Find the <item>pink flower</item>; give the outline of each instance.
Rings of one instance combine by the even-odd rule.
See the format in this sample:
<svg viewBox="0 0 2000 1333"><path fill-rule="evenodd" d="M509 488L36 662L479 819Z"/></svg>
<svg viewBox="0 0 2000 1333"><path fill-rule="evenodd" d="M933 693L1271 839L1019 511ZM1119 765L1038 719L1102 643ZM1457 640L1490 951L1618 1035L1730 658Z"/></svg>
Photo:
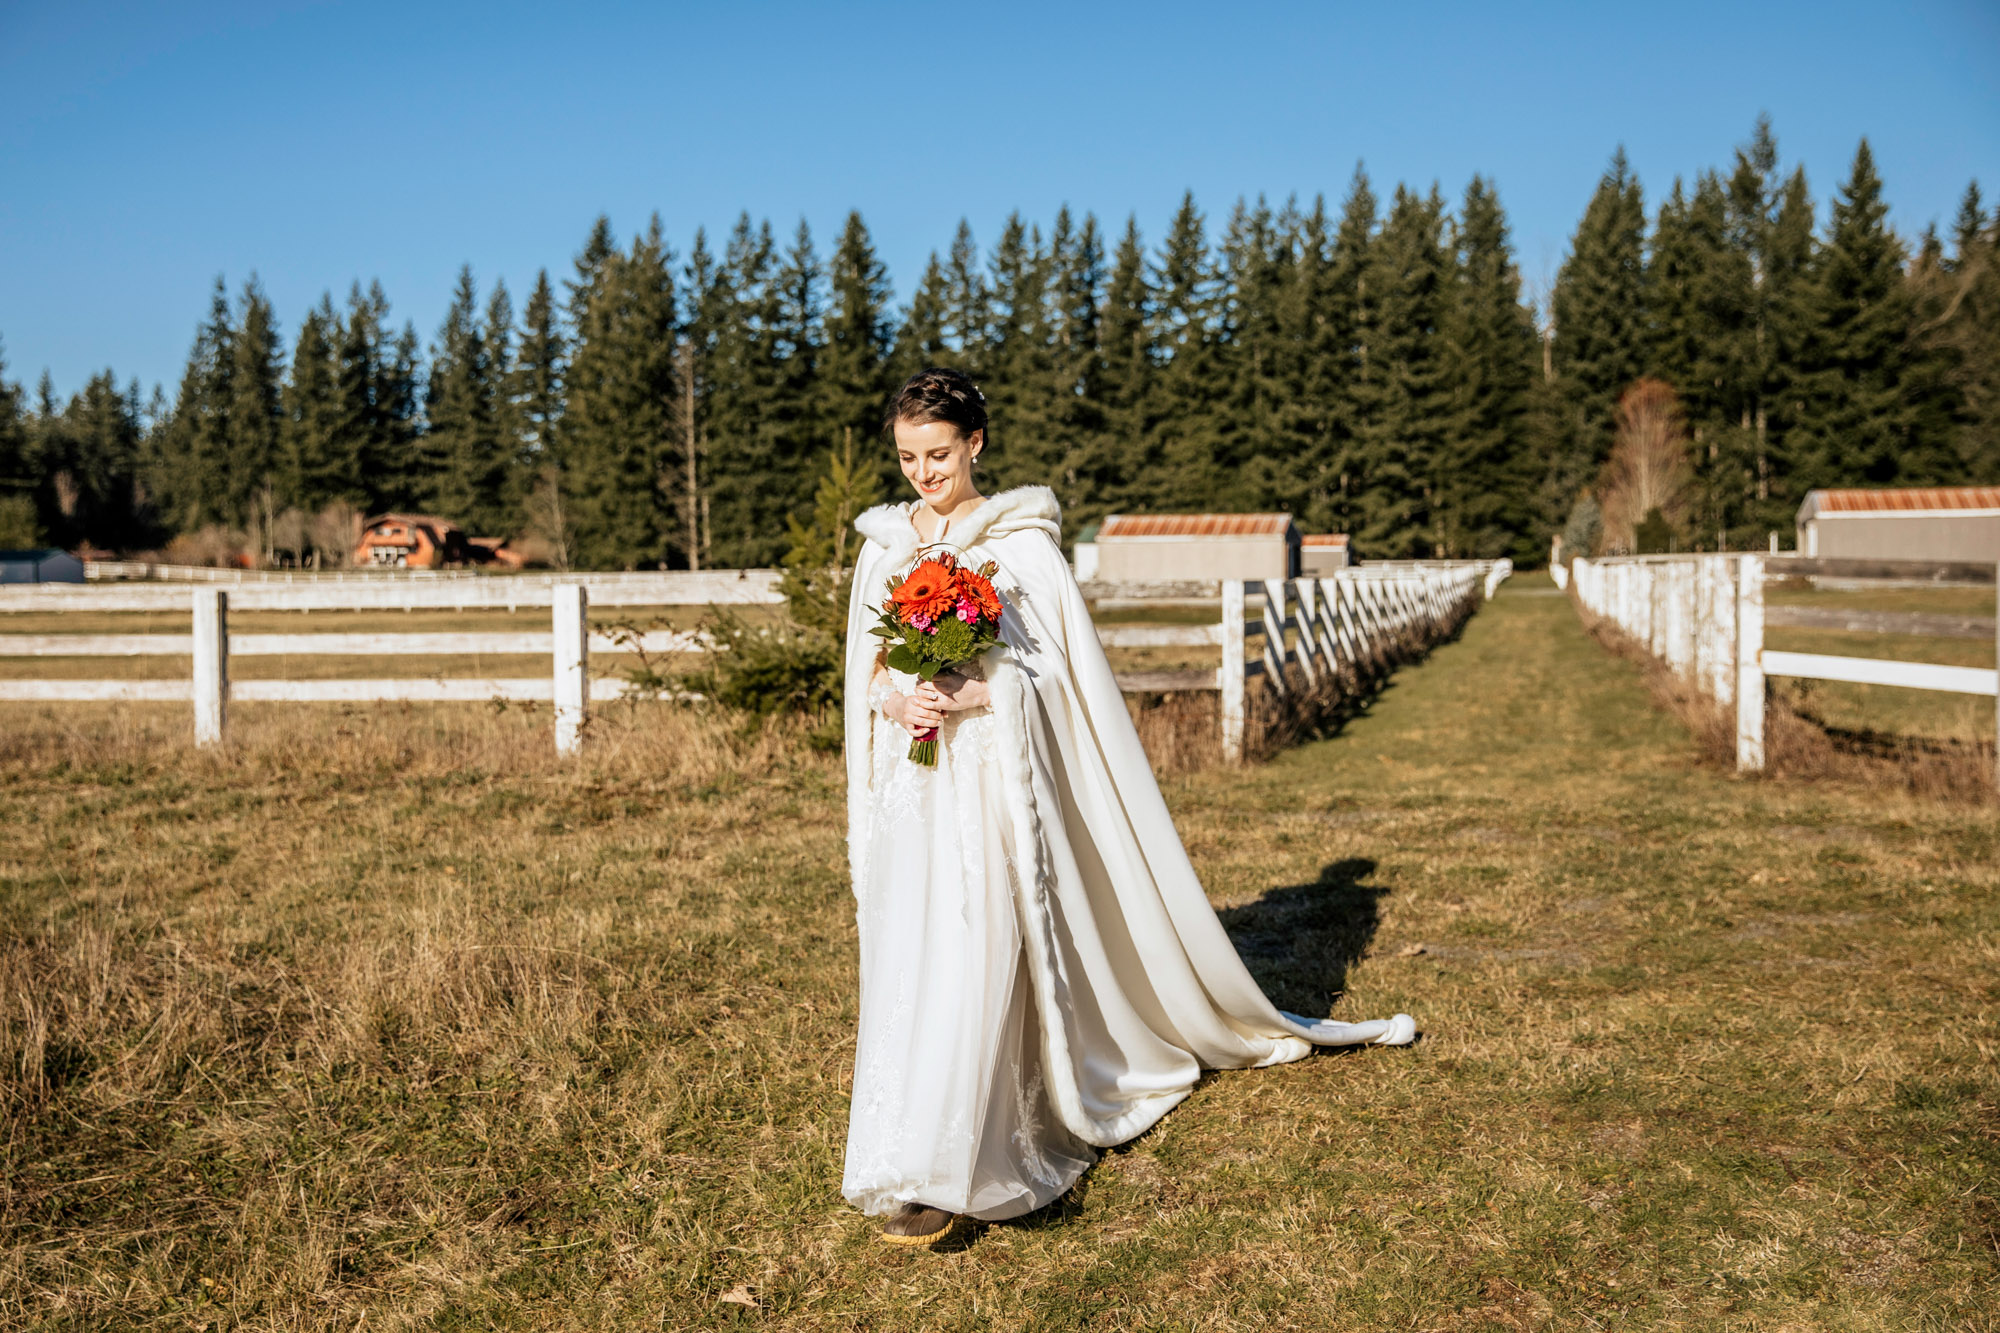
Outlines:
<svg viewBox="0 0 2000 1333"><path fill-rule="evenodd" d="M923 632L929 632L934 622L933 617L921 614L915 614L910 617L910 622L914 627Z"/></svg>
<svg viewBox="0 0 2000 1333"><path fill-rule="evenodd" d="M959 619L966 624L972 624L976 622L979 613L976 604L969 598L962 598L957 602L956 613Z"/></svg>

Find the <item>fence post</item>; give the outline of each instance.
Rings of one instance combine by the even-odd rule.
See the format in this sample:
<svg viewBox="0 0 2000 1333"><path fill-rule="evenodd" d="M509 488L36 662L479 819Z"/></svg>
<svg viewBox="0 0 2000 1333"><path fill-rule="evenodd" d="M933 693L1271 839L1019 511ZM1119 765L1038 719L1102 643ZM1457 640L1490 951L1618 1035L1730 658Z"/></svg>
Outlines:
<svg viewBox="0 0 2000 1333"><path fill-rule="evenodd" d="M1763 558L1746 554L1739 561L1736 606L1736 663L1737 770L1744 772L1761 772L1765 766L1765 737L1766 689L1761 657L1763 644L1765 567Z"/></svg>
<svg viewBox="0 0 2000 1333"><path fill-rule="evenodd" d="M553 661L556 748L560 755L575 755L580 749L588 702L587 650L588 638L586 587L579 583L565 583L553 588Z"/></svg>
<svg viewBox="0 0 2000 1333"><path fill-rule="evenodd" d="M223 740L226 723L228 687L227 595L221 588L205 587L193 589L192 693L193 697L195 743L199 746L217 745Z"/></svg>
<svg viewBox="0 0 2000 1333"><path fill-rule="evenodd" d="M1732 581L1733 561L1727 556L1709 557L1707 576L1710 587L1710 616L1715 644L1713 657L1710 692L1717 702L1725 707L1733 704L1737 640Z"/></svg>
<svg viewBox="0 0 2000 1333"><path fill-rule="evenodd" d="M1221 583L1221 616L1220 717L1221 740L1224 759L1232 763L1242 760L1245 716L1245 687L1244 582L1237 579L1224 579Z"/></svg>

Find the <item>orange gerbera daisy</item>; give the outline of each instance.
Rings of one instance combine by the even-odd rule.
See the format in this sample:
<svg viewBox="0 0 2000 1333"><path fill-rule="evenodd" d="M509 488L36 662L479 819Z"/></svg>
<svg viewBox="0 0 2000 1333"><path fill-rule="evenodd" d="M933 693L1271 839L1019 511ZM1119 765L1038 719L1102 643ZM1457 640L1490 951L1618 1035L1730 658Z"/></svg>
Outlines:
<svg viewBox="0 0 2000 1333"><path fill-rule="evenodd" d="M996 618L1001 614L1001 605L995 589L989 580L973 570L961 569L958 574L960 585L973 599L983 617Z"/></svg>
<svg viewBox="0 0 2000 1333"><path fill-rule="evenodd" d="M911 573L890 595L890 600L896 607L900 618L907 624L920 619L936 620L950 613L956 601L952 568L941 560L929 559L919 564Z"/></svg>

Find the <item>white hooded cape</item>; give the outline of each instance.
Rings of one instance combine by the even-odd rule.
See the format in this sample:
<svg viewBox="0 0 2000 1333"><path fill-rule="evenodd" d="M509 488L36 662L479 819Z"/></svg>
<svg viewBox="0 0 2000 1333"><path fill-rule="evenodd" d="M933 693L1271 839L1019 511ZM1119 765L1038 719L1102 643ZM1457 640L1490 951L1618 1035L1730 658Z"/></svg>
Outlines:
<svg viewBox="0 0 2000 1333"><path fill-rule="evenodd" d="M1004 609L1000 642L980 662L989 686L1007 827L1000 831L1029 982L1048 1107L1064 1129L1085 1145L1113 1146L1147 1129L1192 1090L1203 1068L1262 1066L1301 1058L1316 1044L1405 1044L1415 1036L1409 1016L1354 1024L1315 1020L1276 1010L1248 972L1215 914L1175 829L1071 570L1061 553L1059 503L1047 486L1024 486L997 493L948 525L942 543L976 566L991 558ZM851 868L858 898L867 882L878 731L865 701L881 641L870 634L889 578L908 571L920 546L910 502L871 507L854 524L866 540L857 559L846 639L845 730Z"/></svg>

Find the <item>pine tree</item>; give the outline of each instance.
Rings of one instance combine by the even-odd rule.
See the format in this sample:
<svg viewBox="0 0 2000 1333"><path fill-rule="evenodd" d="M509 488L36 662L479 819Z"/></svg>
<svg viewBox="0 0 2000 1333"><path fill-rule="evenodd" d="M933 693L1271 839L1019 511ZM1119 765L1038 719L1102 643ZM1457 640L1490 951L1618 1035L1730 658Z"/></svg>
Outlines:
<svg viewBox="0 0 2000 1333"><path fill-rule="evenodd" d="M1290 296L1297 277L1298 218L1292 205L1276 216L1261 197L1253 209L1239 198L1226 225L1220 248L1221 275L1217 335L1220 401L1214 436L1217 502L1228 508L1263 510L1289 507L1297 478L1293 409L1298 397L1301 360L1289 317Z"/></svg>
<svg viewBox="0 0 2000 1333"><path fill-rule="evenodd" d="M86 543L100 548L123 549L144 544L149 534L141 525L134 489L139 453L139 429L136 393L122 393L110 369L93 376L64 409L57 433L61 452L47 451L42 465L65 476L59 510L62 525L58 543L73 547Z"/></svg>
<svg viewBox="0 0 2000 1333"><path fill-rule="evenodd" d="M332 340L340 331L339 319L328 295L303 318L291 363L291 372L283 391L279 505L313 512L335 496L318 492L319 479L336 469L342 445L338 434L341 418L338 391L338 364Z"/></svg>
<svg viewBox="0 0 2000 1333"><path fill-rule="evenodd" d="M1050 321L1045 304L1049 263L1037 231L1031 232L1015 213L1009 217L988 265L988 344L984 361L982 386L989 415L987 444L978 465L996 487L1046 483L1055 469L1060 452L1048 422L1053 375L1049 353Z"/></svg>
<svg viewBox="0 0 2000 1333"><path fill-rule="evenodd" d="M1850 176L1834 201L1828 235L1811 268L1810 304L1814 333L1806 348L1807 374L1793 449L1800 471L1786 500L1797 503L1807 486L1924 484L1933 472L1914 437L1917 405L1910 400L1905 380L1909 367L1907 340L1914 310L1903 275L1904 245L1886 225L1887 209L1865 137L1855 156Z"/></svg>
<svg viewBox="0 0 2000 1333"><path fill-rule="evenodd" d="M517 398L516 353L513 304L504 280L497 279L488 299L482 325L491 375L496 435L500 440L504 526L490 529L497 534L511 533L518 525L525 494L518 462L526 448L526 424Z"/></svg>
<svg viewBox="0 0 2000 1333"><path fill-rule="evenodd" d="M786 517L804 510L811 502L812 461L833 443L820 409L823 362L826 346L826 274L818 258L808 224L802 218L773 280L775 352L778 374L768 408L776 466L761 482L768 496L766 517L751 534L760 547L760 563L768 565L780 557L786 546L784 527Z"/></svg>
<svg viewBox="0 0 2000 1333"><path fill-rule="evenodd" d="M778 334L778 295L775 282L776 248L768 222L754 227L745 213L733 227L713 287L699 297L707 311L700 323L714 331L706 391L701 402L701 433L711 451L707 495L711 508L705 563L725 567L769 566L782 552L771 538L782 529L786 507L775 502L769 478L785 464L778 451L777 403L781 370Z"/></svg>
<svg viewBox="0 0 2000 1333"><path fill-rule="evenodd" d="M34 495L38 466L31 454L30 435L25 418L25 407L20 386L6 379L4 355L0 353L0 549L33 548L42 544L44 536Z"/></svg>
<svg viewBox="0 0 2000 1333"><path fill-rule="evenodd" d="M1306 356L1304 396L1314 409L1316 446L1312 474L1314 500L1307 510L1308 526L1316 530L1355 534L1363 524L1364 434L1380 410L1383 387L1380 359L1372 354L1378 294L1370 281L1379 207L1364 168L1357 164L1325 262L1315 264L1307 299L1317 313Z"/></svg>
<svg viewBox="0 0 2000 1333"><path fill-rule="evenodd" d="M436 471L424 503L474 534L504 533L511 525L511 463L518 449L504 433L501 412L503 369L494 364L489 325L480 320L476 287L469 264L462 267L451 303L432 349L426 412L428 427L425 454L435 460ZM506 332L512 317L499 327Z"/></svg>
<svg viewBox="0 0 2000 1333"><path fill-rule="evenodd" d="M413 324L407 320L393 342L384 339L378 348L374 394L376 432L373 438L372 462L364 462L370 484L365 487L369 504L378 509L390 503L405 504L435 493L437 472L422 445L424 430L422 407L426 385L421 344ZM392 496L371 481L375 477L401 478L398 493ZM386 328L387 304L375 287L378 327Z"/></svg>
<svg viewBox="0 0 2000 1333"><path fill-rule="evenodd" d="M568 404L564 422L567 492L579 563L588 568L649 568L664 565L681 535L669 489L679 458L671 416L676 398L674 363L678 318L669 252L656 215L626 254L607 256L599 263L583 304L584 312L568 374Z"/></svg>
<svg viewBox="0 0 2000 1333"><path fill-rule="evenodd" d="M1059 211L1050 236L1045 294L1050 402L1044 418L1050 442L1050 474L1038 479L1056 489L1066 516L1076 514L1078 521L1065 521L1065 540L1073 541L1079 523L1095 499L1088 494L1084 475L1093 446L1106 428L1102 395L1102 357L1099 345L1100 313L1105 281L1104 253L1095 218L1087 214L1079 227L1066 204Z"/></svg>
<svg viewBox="0 0 2000 1333"><path fill-rule="evenodd" d="M954 354L949 363L978 382L984 378L990 337L990 294L969 223L961 218L948 254L945 277L946 326L949 345Z"/></svg>
<svg viewBox="0 0 2000 1333"><path fill-rule="evenodd" d="M1694 537L1725 531L1741 509L1747 475L1742 465L1750 445L1749 422L1754 411L1758 378L1756 263L1761 232L1741 219L1743 195L1755 196L1754 188L1734 183L1728 193L1714 172L1703 172L1690 198L1678 178L1661 208L1648 258L1646 300L1653 327L1652 370L1675 389L1689 428L1700 497L1693 508Z"/></svg>
<svg viewBox="0 0 2000 1333"><path fill-rule="evenodd" d="M567 307L573 338L578 337L587 317L590 300L601 283L604 268L617 255L617 246L608 216L601 213L595 220L582 248L573 262L575 277L564 282L569 295Z"/></svg>
<svg viewBox="0 0 2000 1333"><path fill-rule="evenodd" d="M165 428L149 490L160 499L160 508L170 528L183 531L225 520L228 510L229 417L234 396L233 333L225 284L219 277L212 292L209 319L198 328L170 419ZM45 422L53 416L52 403L40 415Z"/></svg>
<svg viewBox="0 0 2000 1333"><path fill-rule="evenodd" d="M2000 477L2000 218L1984 211L1978 184L1969 184L1955 219L1950 252L1914 277L1919 306L1914 338L1918 352L1941 380L1936 393L1948 403L1950 420L1940 426L1949 443L1949 480L1976 485Z"/></svg>
<svg viewBox="0 0 2000 1333"><path fill-rule="evenodd" d="M946 277L937 255L933 252L904 312L894 340L892 386L897 386L922 369L940 364L950 358L951 350L947 341L948 317Z"/></svg>
<svg viewBox="0 0 2000 1333"><path fill-rule="evenodd" d="M1439 553L1456 558L1510 556L1518 561L1536 557L1546 533L1536 527L1531 508L1531 489L1538 480L1527 437L1528 394L1536 347L1532 319L1520 300L1520 279L1513 262L1505 214L1491 183L1476 175L1467 188L1453 234L1452 288L1446 314L1444 351L1451 404L1448 434L1433 472Z"/></svg>
<svg viewBox="0 0 2000 1333"><path fill-rule="evenodd" d="M364 294L357 282L351 287L345 313L334 342L335 378L330 449L302 479L302 489L314 510L336 502L378 508L404 507L417 499L411 458L388 451L384 416L376 402L381 379L381 304Z"/></svg>
<svg viewBox="0 0 2000 1333"><path fill-rule="evenodd" d="M1089 444L1077 468L1088 506L1077 518L1083 526L1105 513L1155 505L1158 474L1152 400L1158 351L1154 339L1154 294L1148 281L1146 253L1135 217L1130 217L1116 251L1100 320L1100 398L1105 429Z"/></svg>
<svg viewBox="0 0 2000 1333"><path fill-rule="evenodd" d="M1644 253L1645 212L1641 187L1620 147L1590 200L1557 278L1552 300L1554 331L1552 359L1561 407L1560 437L1542 493L1556 498L1561 512L1545 512L1541 519L1550 528L1562 523L1578 489L1593 478L1609 455L1613 435L1615 405L1620 395L1643 371L1649 344L1645 306Z"/></svg>
<svg viewBox="0 0 2000 1333"><path fill-rule="evenodd" d="M872 474L879 474L883 451L874 447L885 407L893 386L889 382L893 342L889 307L892 296L885 268L877 257L859 212L849 214L829 265L831 303L825 318L823 358L818 373L819 401L815 433L834 445L851 435L861 447L859 466Z"/></svg>
<svg viewBox="0 0 2000 1333"><path fill-rule="evenodd" d="M523 479L536 478L546 466L560 467L560 424L563 411L563 365L566 347L547 270L540 270L523 313L510 397L519 413L520 453L515 464Z"/></svg>
<svg viewBox="0 0 2000 1333"><path fill-rule="evenodd" d="M1443 247L1443 201L1434 188L1427 198L1399 185L1380 235L1370 247L1370 265L1363 279L1374 302L1367 347L1381 390L1372 416L1363 422L1358 440L1360 521L1353 535L1357 549L1378 559L1426 555L1435 545L1433 481L1451 398L1439 333L1448 306L1448 263Z"/></svg>
<svg viewBox="0 0 2000 1333"><path fill-rule="evenodd" d="M249 525L254 521L268 522L269 514L262 511L276 485L280 464L280 396L284 372L282 349L273 310L253 276L243 287L231 349L233 360L228 426L225 512L236 525Z"/></svg>
<svg viewBox="0 0 2000 1333"><path fill-rule="evenodd" d="M1153 272L1152 341L1162 357L1151 387L1151 428L1146 457L1158 460L1156 504L1170 509L1201 510L1213 507L1222 478L1218 464L1225 424L1222 411L1218 319L1218 280L1205 243L1205 220L1186 191L1155 261Z"/></svg>

